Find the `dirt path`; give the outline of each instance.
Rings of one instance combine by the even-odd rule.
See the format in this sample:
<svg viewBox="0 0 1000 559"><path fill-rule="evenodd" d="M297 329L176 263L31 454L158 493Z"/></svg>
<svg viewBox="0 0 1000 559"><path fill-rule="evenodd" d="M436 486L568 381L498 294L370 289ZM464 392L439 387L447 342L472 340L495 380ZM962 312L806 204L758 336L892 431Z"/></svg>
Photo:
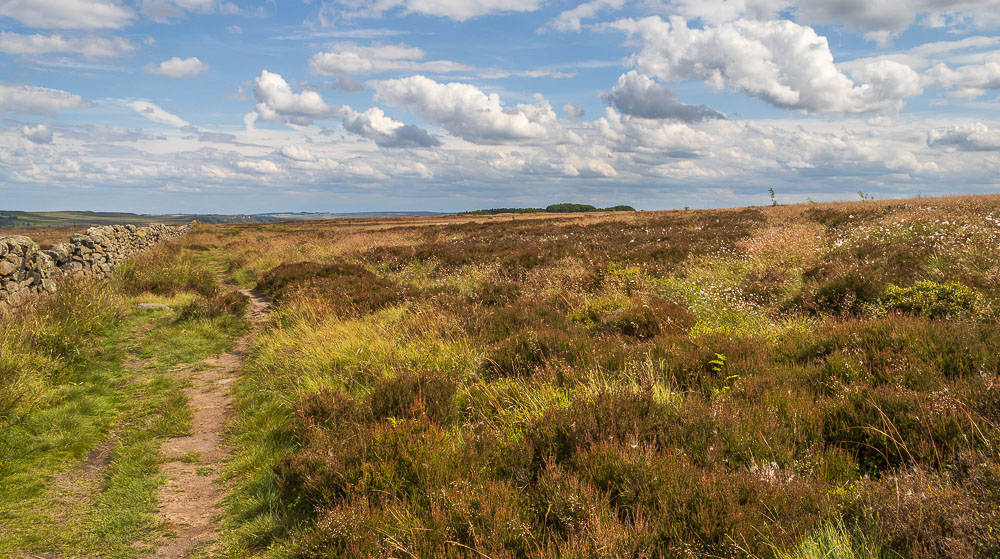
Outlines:
<svg viewBox="0 0 1000 559"><path fill-rule="evenodd" d="M164 537L156 542L156 551L151 557L158 559L183 558L196 551L206 551L218 538L218 527L214 519L219 513L219 504L225 493L219 479L224 460L228 452L224 444L224 424L231 406L230 384L235 380L234 376L243 364L245 353L256 328L267 316L270 303L262 294L248 290L240 291L252 299L248 316L255 329L239 340L231 351L203 361L201 369L186 373L192 386L185 390L193 415L190 435L169 440L160 447L164 459L162 469L167 479L158 499L158 517L167 524L176 537Z"/></svg>

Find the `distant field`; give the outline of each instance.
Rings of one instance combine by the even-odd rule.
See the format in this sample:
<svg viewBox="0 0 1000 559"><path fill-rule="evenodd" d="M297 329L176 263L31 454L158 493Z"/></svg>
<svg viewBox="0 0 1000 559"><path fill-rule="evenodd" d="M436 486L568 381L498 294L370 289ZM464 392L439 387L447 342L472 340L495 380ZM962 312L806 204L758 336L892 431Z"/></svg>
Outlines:
<svg viewBox="0 0 1000 559"><path fill-rule="evenodd" d="M71 235L85 231L89 227L103 225L122 225L126 224L147 225L151 223L180 224L192 222L193 216L153 216L128 213L108 213L77 211L55 212L30 212L0 211L0 236L11 235L22 235L30 237L44 249L56 243L68 241Z"/></svg>
<svg viewBox="0 0 1000 559"><path fill-rule="evenodd" d="M44 249L50 248L54 244L68 241L71 235L82 232L87 228L83 226L57 226L55 227L43 226L41 227L11 228L0 228L0 237L11 235L22 235L30 237Z"/></svg>
<svg viewBox="0 0 1000 559"><path fill-rule="evenodd" d="M193 216L154 216L129 213L112 213L79 211L41 212L0 211L0 229L11 228L68 227L84 228L97 225L131 224L144 225L151 223L177 224L190 222Z"/></svg>
<svg viewBox="0 0 1000 559"><path fill-rule="evenodd" d="M55 227L69 227L83 229L91 226L124 224L147 225L151 223L178 224L188 223L195 220L206 224L325 220L343 218L362 218L429 216L448 215L431 212L372 212L350 213L311 212L256 214L252 215L238 214L231 215L215 214L191 214L153 215L113 212L68 211L52 212L28 212L0 210L0 232L6 229L21 229Z"/></svg>
<svg viewBox="0 0 1000 559"><path fill-rule="evenodd" d="M147 225L151 223L178 224L189 223L194 220L208 224L233 223L268 223L316 221L341 219L348 220L394 219L403 220L414 217L433 217L449 215L430 212L375 212L353 213L283 213L248 215L146 215L130 213L93 212L81 211L47 212L0 211L0 235L24 235L30 237L46 249L56 243L67 241L72 234L79 233L92 226L133 224L138 225Z"/></svg>

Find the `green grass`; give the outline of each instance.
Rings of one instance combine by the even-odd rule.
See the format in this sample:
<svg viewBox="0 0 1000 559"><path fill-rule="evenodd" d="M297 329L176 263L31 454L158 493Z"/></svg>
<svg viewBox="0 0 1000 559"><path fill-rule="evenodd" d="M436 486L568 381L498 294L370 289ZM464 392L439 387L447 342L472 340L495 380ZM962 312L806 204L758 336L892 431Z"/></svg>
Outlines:
<svg viewBox="0 0 1000 559"><path fill-rule="evenodd" d="M246 322L231 316L217 318L162 322L155 326L143 343L137 348L136 353L139 357L153 360L158 370L164 371L172 367L185 364L193 364L202 359L224 352L230 348L234 339L246 331Z"/></svg>
<svg viewBox="0 0 1000 559"><path fill-rule="evenodd" d="M188 223L192 220L192 216L156 216L127 213L106 212L73 211L41 212L0 211L0 228L57 227L77 226L82 227L101 225L131 224L138 225L145 225L153 223L180 224Z"/></svg>
<svg viewBox="0 0 1000 559"><path fill-rule="evenodd" d="M60 550L64 554L82 554L100 550L108 557L136 557L135 541L150 541L158 529L153 515L157 490L161 482L158 472L158 447L163 438L183 427L173 421L186 415L177 409L179 386L174 380L160 376L147 383L130 383L137 375L121 366L132 331L144 317L131 317L106 332L92 349L84 352L64 374L63 383L50 388L42 408L5 429L3 440L4 467L0 477L8 490L0 493L0 529L9 535L0 539L0 552ZM89 451L109 439L111 459L106 471L80 489L80 495L60 496L58 478L70 485Z"/></svg>
<svg viewBox="0 0 1000 559"><path fill-rule="evenodd" d="M777 550L776 559L887 559L891 556L868 537L863 534L848 529L841 520L824 522L816 531L791 550Z"/></svg>
<svg viewBox="0 0 1000 559"><path fill-rule="evenodd" d="M64 556L96 556L125 559L146 555L152 542L165 533L155 514L157 495L162 484L160 444L167 439L190 433L192 412L182 391L187 385L174 371L179 368L197 368L201 359L226 351L248 326L233 315L179 319L180 311L198 297L173 286L160 294L143 291L120 279L110 283L85 282L65 285L56 298L42 300L37 307L4 318L0 349L9 370L6 413L0 424L0 556L54 552ZM190 279L212 271L211 261L187 250L183 253L164 248L159 260L164 269L185 258L191 262L188 277L176 277L177 285L192 285ZM145 311L132 308L135 301L167 303L170 309ZM23 367L38 362L39 368Z"/></svg>

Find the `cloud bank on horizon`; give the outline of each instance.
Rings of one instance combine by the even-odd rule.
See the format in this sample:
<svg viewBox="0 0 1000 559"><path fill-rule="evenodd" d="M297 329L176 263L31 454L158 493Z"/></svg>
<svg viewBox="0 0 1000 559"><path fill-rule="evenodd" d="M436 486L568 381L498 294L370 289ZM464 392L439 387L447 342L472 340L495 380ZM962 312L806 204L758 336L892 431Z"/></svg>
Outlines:
<svg viewBox="0 0 1000 559"><path fill-rule="evenodd" d="M1000 184L1000 0L898 0L892 3L821 0L343 0L289 2L201 0L0 0L0 208L41 210L72 208L170 212L344 211L428 209L452 210L576 201L601 205L627 203L642 208L727 206L766 203L768 187L783 201L846 199L860 190L878 197L993 192Z"/></svg>

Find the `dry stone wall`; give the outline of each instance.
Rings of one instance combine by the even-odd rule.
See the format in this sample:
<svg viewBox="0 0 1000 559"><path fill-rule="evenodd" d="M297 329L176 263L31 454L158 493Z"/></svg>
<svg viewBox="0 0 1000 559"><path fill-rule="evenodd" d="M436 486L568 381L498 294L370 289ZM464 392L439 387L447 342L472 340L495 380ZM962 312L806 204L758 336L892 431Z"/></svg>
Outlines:
<svg viewBox="0 0 1000 559"><path fill-rule="evenodd" d="M154 224L147 226L121 225L92 227L82 234L74 234L68 243L58 243L48 250L40 250L38 245L30 238L25 236L0 236L0 306L18 306L35 294L42 292L55 292L57 288L57 279L66 275L91 276L101 278L109 276L115 266L162 241L167 240L186 234L191 225L173 226Z"/></svg>

